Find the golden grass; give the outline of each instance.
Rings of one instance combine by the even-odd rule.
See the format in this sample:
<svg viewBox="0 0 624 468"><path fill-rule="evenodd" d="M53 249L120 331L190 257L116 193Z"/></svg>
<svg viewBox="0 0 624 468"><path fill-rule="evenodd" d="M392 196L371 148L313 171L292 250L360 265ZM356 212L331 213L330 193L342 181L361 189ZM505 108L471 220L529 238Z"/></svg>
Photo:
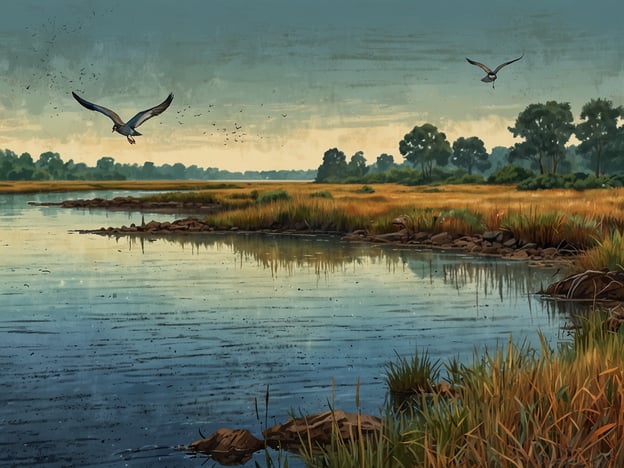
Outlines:
<svg viewBox="0 0 624 468"><path fill-rule="evenodd" d="M608 242L602 242L615 230L624 230L624 188L583 190L561 189L530 191L518 191L514 187L501 185L458 185L409 187L397 184L371 184L369 193L360 193L361 186L345 184L321 184L296 182L166 181L64 181L60 182L0 182L0 193L13 193L112 190L169 191L176 192L158 196L177 200L205 198L219 202L227 210L206 220L219 228L261 229L300 226L304 228L343 232L364 229L373 235L397 230L392 221L399 216L406 215L413 229L434 232L446 231L453 235L469 235L489 230L506 229L523 242L534 242L543 247L567 245L588 253L595 260L601 261L613 251ZM289 198L266 203L257 203L265 193L285 191ZM615 264L609 261L601 266L588 259L587 264L597 268ZM602 252L590 252L596 247Z"/></svg>
<svg viewBox="0 0 624 468"><path fill-rule="evenodd" d="M579 191L562 189L531 191L518 191L513 186L495 185L458 185L438 186L433 192L429 186L408 187L396 184L370 184L375 191L372 195L355 193L361 186L344 184L323 184L292 182L166 181L85 181L15 182L1 181L0 193L20 193L107 190L207 190L224 197L230 197L255 191L262 192L285 190L292 196L300 195L305 198L314 193L329 192L337 202L361 205L375 212L383 211L388 212L402 208L457 209L467 209L495 219L511 211L526 211L532 207L542 212L558 212L588 216L599 220L624 224L624 188Z"/></svg>

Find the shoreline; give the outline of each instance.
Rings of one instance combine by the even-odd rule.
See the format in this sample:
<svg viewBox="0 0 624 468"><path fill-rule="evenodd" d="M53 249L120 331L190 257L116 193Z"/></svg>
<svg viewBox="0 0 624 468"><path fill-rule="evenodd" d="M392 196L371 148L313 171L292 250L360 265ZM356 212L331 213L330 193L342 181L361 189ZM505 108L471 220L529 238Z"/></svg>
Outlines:
<svg viewBox="0 0 624 468"><path fill-rule="evenodd" d="M155 214L187 215L185 217L171 221L162 221L153 220L136 225L115 227L111 226L85 230L73 231L83 234L94 234L118 237L127 235L140 236L164 236L196 234L235 233L305 236L335 236L344 241L372 244L394 245L399 247L454 251L514 260L526 261L535 266L551 266L571 263L579 252L567 246L545 247L513 238L510 233L502 230L495 230L477 234L454 236L444 231L412 231L401 217L394 219L392 224L397 227L397 231L381 234L372 234L363 229L347 232L334 229L330 226L324 229L312 229L305 223L294 223L290 225L280 225L275 222L273 226L254 229L246 229L238 227L227 229L220 229L195 216L214 214L225 211L219 203L167 201L145 201L138 197L125 196L108 199L101 198L65 200L61 202L28 202L32 206L52 206L75 209L101 209L113 211L149 212Z"/></svg>

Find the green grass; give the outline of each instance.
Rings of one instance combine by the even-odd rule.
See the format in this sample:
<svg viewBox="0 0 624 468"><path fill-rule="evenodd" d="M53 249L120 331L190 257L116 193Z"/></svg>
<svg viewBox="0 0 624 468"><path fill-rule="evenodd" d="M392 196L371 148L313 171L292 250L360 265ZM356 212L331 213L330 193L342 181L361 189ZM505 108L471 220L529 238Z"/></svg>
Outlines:
<svg viewBox="0 0 624 468"><path fill-rule="evenodd" d="M441 362L431 360L427 349L423 352L416 351L410 360L397 354L397 362L389 362L386 366L386 383L391 394L400 395L409 395L426 393L430 393L434 391L434 385L439 379L440 374Z"/></svg>
<svg viewBox="0 0 624 468"><path fill-rule="evenodd" d="M577 260L577 266L579 270L600 270L605 268L611 271L620 271L624 270L624 238L621 231L617 229L613 229L609 234L602 239L595 239L596 246L584 252Z"/></svg>

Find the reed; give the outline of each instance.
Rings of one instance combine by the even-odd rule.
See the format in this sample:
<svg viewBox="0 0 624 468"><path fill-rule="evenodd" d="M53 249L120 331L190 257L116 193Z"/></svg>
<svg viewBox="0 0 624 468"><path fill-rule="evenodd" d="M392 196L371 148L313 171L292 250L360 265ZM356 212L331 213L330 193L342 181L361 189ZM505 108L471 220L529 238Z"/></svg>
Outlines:
<svg viewBox="0 0 624 468"><path fill-rule="evenodd" d="M365 445L347 442L331 444L320 457L304 453L303 458L309 466L367 466L371 467L440 466L619 466L624 460L624 354L624 334L610 331L605 324L606 314L596 311L582 319L571 340L553 349L540 334L541 344L535 349L524 342L518 345L510 339L507 344L481 354L475 352L471 363L459 365L456 359L448 364L448 377L454 387L453 393L439 392L422 398L419 404L397 414L390 405L386 411L383 430L375 441Z"/></svg>

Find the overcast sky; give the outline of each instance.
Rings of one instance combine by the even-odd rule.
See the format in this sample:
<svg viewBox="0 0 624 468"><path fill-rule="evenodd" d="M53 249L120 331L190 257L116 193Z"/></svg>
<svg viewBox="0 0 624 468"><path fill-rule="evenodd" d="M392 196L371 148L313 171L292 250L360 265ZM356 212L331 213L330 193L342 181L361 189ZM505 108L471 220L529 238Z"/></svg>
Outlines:
<svg viewBox="0 0 624 468"><path fill-rule="evenodd" d="M370 164L384 151L402 162L397 143L413 126L432 122L452 141L460 136L480 136L487 148L514 143L508 127L528 104L550 100L569 102L577 118L584 103L599 96L624 106L624 4L619 0L512 0L508 1L324 0L111 0L104 2L77 0L21 0L4 4L0 22L0 147L31 153L36 160L42 151L58 151L64 159L93 164L104 155L123 163L181 163L232 170L318 168L325 150L336 146L350 156L361 149ZM116 111L124 119L161 102L170 91L176 95L170 109L141 126L136 145L129 145L124 136L111 133L112 122L105 116L82 108L71 96L71 91ZM464 61L466 57L494 66L524 54L523 59L501 70L495 88L480 81L485 73Z"/></svg>

